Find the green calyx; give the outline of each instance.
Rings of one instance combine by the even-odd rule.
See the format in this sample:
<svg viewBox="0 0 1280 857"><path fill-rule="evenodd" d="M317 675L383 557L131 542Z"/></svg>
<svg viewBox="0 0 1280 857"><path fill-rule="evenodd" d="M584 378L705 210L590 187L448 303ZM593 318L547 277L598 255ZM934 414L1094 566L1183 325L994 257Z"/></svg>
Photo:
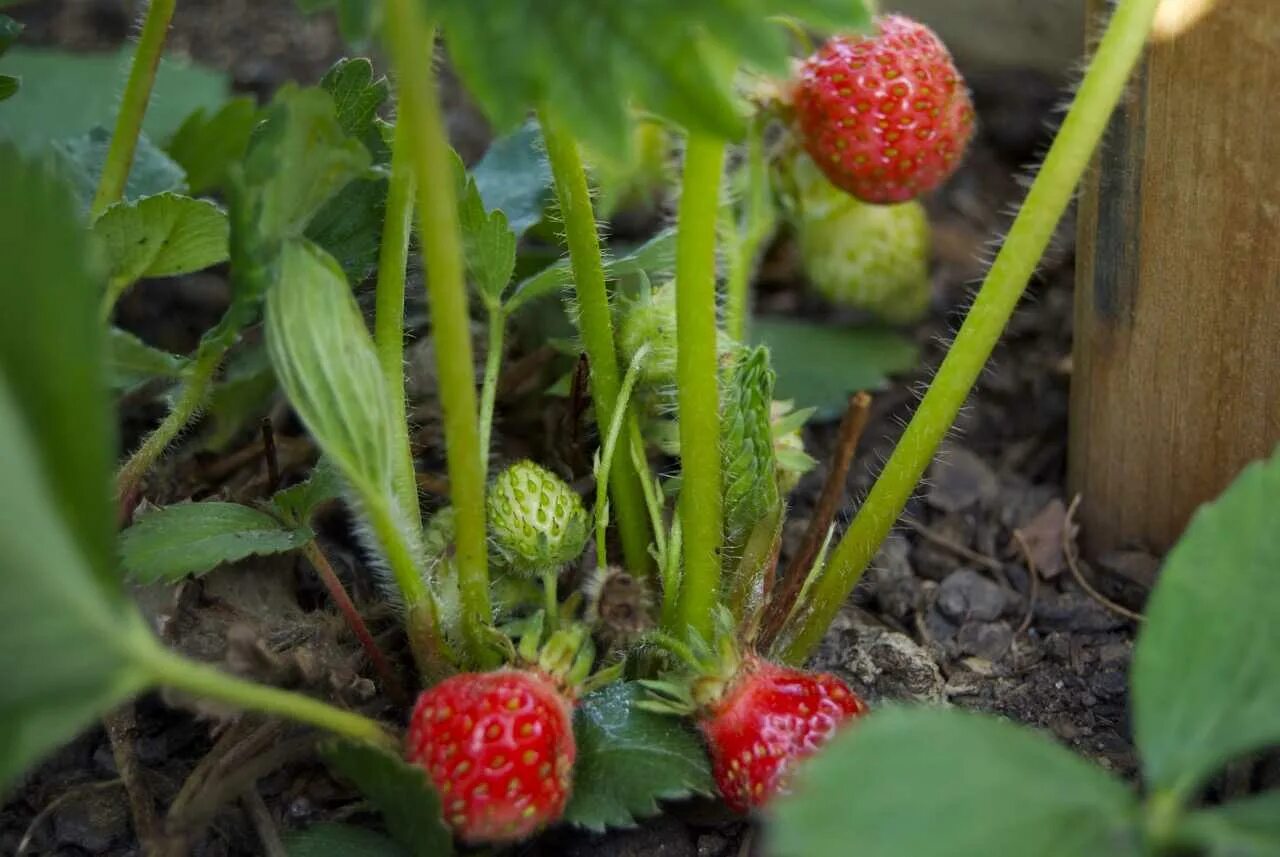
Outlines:
<svg viewBox="0 0 1280 857"><path fill-rule="evenodd" d="M623 312L619 327L619 346L625 359L629 364L642 346L649 344L651 351L640 372L641 381L650 386L673 386L676 381L676 284L674 280L650 289L638 299L629 303ZM735 343L724 331L717 329L717 351L723 360L737 349Z"/></svg>
<svg viewBox="0 0 1280 857"><path fill-rule="evenodd" d="M716 623L714 640L709 641L692 631L688 645L659 631L645 636L648 644L667 653L680 662L681 668L657 680L645 680L640 683L649 691L650 697L638 704L644 709L684 717L694 716L714 708L736 680L744 664L754 658L750 653L744 655L737 641L732 613L722 607L716 611Z"/></svg>
<svg viewBox="0 0 1280 857"><path fill-rule="evenodd" d="M777 465L779 490L784 495L789 494L797 485L801 477L816 466L816 460L805 452L802 429L810 416L815 412L816 408L795 409L792 401L775 401L770 404L771 430L774 457Z"/></svg>
<svg viewBox="0 0 1280 857"><path fill-rule="evenodd" d="M916 200L894 205L872 205L860 201L829 184L806 156L799 156L794 167L796 199L794 219L806 273L815 290L833 303L869 312L895 324L915 321L927 310L930 297L929 260L931 237L927 215L922 205Z"/></svg>
<svg viewBox="0 0 1280 857"><path fill-rule="evenodd" d="M507 468L495 479L488 492L487 507L492 542L500 559L509 569L522 576L546 575L577 558L584 549L590 529L589 517L579 495L559 477L529 461L521 461Z"/></svg>
<svg viewBox="0 0 1280 857"><path fill-rule="evenodd" d="M569 699L575 699L620 677L623 663L619 662L592 673L591 669L596 657L596 650L587 627L580 623L571 623L547 633L546 613L540 611L523 621L513 659L516 666L546 675Z"/></svg>

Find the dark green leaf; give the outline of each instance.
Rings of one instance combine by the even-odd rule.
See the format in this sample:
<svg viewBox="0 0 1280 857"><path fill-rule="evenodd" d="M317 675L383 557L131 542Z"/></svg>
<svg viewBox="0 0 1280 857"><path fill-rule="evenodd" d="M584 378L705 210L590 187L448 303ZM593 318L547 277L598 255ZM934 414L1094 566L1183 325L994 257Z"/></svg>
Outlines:
<svg viewBox="0 0 1280 857"><path fill-rule="evenodd" d="M0 101L7 100L17 93L20 87L20 78L7 75L0 74Z"/></svg>
<svg viewBox="0 0 1280 857"><path fill-rule="evenodd" d="M486 209L503 211L510 227L517 237L541 220L552 187L552 178L542 142L540 128L536 122L528 121L518 130L494 141L480 161L470 172Z"/></svg>
<svg viewBox="0 0 1280 857"><path fill-rule="evenodd" d="M96 127L84 135L55 142L53 147L59 158L59 165L65 177L71 184L83 208L87 210L95 194L110 143L111 132L102 127ZM180 166L152 143L144 134L138 138L134 159L124 193L125 201L172 191L182 192L186 190L185 176Z"/></svg>
<svg viewBox="0 0 1280 857"><path fill-rule="evenodd" d="M681 719L637 708L636 703L644 698L646 693L636 682L610 685L583 698L573 716L579 756L575 765L573 793L564 818L569 822L595 830L619 826L634 826L636 819L656 814L659 800L715 793L704 744Z"/></svg>
<svg viewBox="0 0 1280 857"><path fill-rule="evenodd" d="M361 283L372 274L378 263L388 184L385 178L359 179L348 184L315 215L306 231L307 237L322 247L335 258L353 283Z"/></svg>
<svg viewBox="0 0 1280 857"><path fill-rule="evenodd" d="M302 527L287 527L271 516L254 508L233 503L206 501L178 504L154 509L139 517L119 536L122 566L135 582L145 584L160 581L175 581L189 574L203 574L223 564L238 561L252 555L286 552L304 546L314 534Z"/></svg>
<svg viewBox="0 0 1280 857"><path fill-rule="evenodd" d="M1201 507L1168 557L1146 608L1147 619L1136 646L1131 676L1134 699L1134 730L1148 784L1155 788L1173 788L1198 783L1224 762L1239 754L1280 742L1280 587L1276 587L1276 572L1280 567L1280 530L1275 521L1275 501L1280 495L1280 458L1280 454L1249 466L1218 500Z"/></svg>
<svg viewBox="0 0 1280 857"><path fill-rule="evenodd" d="M277 388L274 372L264 346L256 344L232 356L221 380L213 388L206 411L206 422L210 424L203 442L206 448L220 451L241 432L247 424L265 414L274 400Z"/></svg>
<svg viewBox="0 0 1280 857"><path fill-rule="evenodd" d="M86 273L86 232L77 221L71 196L46 172L26 163L11 146L0 145L0 256L0 300L10 311L0 313L0 540L0 738L0 789L28 766L145 684L145 677L128 663L127 647L148 632L123 597L114 565L110 472L114 453L114 420L109 414L105 383L102 327L97 320L99 288Z"/></svg>
<svg viewBox="0 0 1280 857"><path fill-rule="evenodd" d="M1189 839L1204 847L1207 857L1280 857L1280 789L1242 799L1220 806L1193 812L1182 821L1179 832L1182 838Z"/></svg>
<svg viewBox="0 0 1280 857"><path fill-rule="evenodd" d="M344 824L326 823L315 825L288 835L284 843L288 857L406 857L408 852L391 839L380 833Z"/></svg>
<svg viewBox="0 0 1280 857"><path fill-rule="evenodd" d="M448 857L454 853L451 837L442 820L440 800L429 783L423 770L372 746L333 741L322 749L322 754L330 766L355 784L370 802L380 810L387 828L391 835L415 857Z"/></svg>
<svg viewBox="0 0 1280 857"><path fill-rule="evenodd" d="M377 162L385 162L390 154L377 124L379 111L390 95L390 85L385 77L374 77L372 63L366 58L345 58L337 62L322 78L319 86L330 94L335 103L337 119L346 134L363 142Z"/></svg>
<svg viewBox="0 0 1280 857"><path fill-rule="evenodd" d="M726 137L738 136L744 126L732 90L732 70L739 61L782 77L788 73L785 31L769 15L794 15L818 26L853 28L867 24L869 13L859 0L635 0L625 3L604 3L597 0L506 0L500 13L473 0L435 0L430 9L441 18L451 58L472 92L500 128L514 128L532 107L545 106L568 124L573 134L601 152L624 152L628 144L627 109L633 104L656 111L693 130Z"/></svg>
<svg viewBox="0 0 1280 857"><path fill-rule="evenodd" d="M321 459L307 480L276 493L272 499L272 504L282 517L304 525L319 506L340 496L342 489L341 480L337 472L326 459Z"/></svg>
<svg viewBox="0 0 1280 857"><path fill-rule="evenodd" d="M110 414L106 380L104 330L97 317L101 286L89 273L87 233L77 216L70 196L49 172L27 164L10 145L0 144L0 259L0 307L0 369L39 449L37 461L60 513L105 587L116 589L119 583L114 567L113 506L109 481L116 453L115 420ZM19 492L15 486L2 482L4 494Z"/></svg>
<svg viewBox="0 0 1280 857"><path fill-rule="evenodd" d="M142 278L173 276L204 269L227 259L229 227L226 214L213 203L173 193L164 193L130 202L123 201L108 208L94 224L93 232L100 239L105 250L112 290L120 290Z"/></svg>
<svg viewBox="0 0 1280 857"><path fill-rule="evenodd" d="M5 55L3 72L24 78L22 95L0 111L0 138L8 138L30 152L53 141L78 135L95 126L113 127L134 49L131 44L113 53L86 54L16 46ZM228 82L225 74L167 58L161 61L142 129L153 140L167 140L193 110L203 106L213 111L227 98Z"/></svg>
<svg viewBox="0 0 1280 857"><path fill-rule="evenodd" d="M229 100L214 112L202 106L188 116L166 147L169 154L186 172L189 190L192 194L201 194L224 187L231 164L240 160L246 152L252 132L258 120L258 107L251 97L246 96Z"/></svg>
<svg viewBox="0 0 1280 857"><path fill-rule="evenodd" d="M153 379L162 378L178 380L190 364L190 360L150 346L131 333L114 327L108 331L109 354L109 369L111 388L117 391L126 391Z"/></svg>
<svg viewBox="0 0 1280 857"><path fill-rule="evenodd" d="M1080 857L1094 854L1137 855L1136 800L1122 782L1035 732L988 716L943 709L884 709L851 726L798 771L793 793L775 800L771 814L772 853L785 857L847 857L854 842L859 857L969 857L973 855L1035 855L1039 857Z"/></svg>
<svg viewBox="0 0 1280 857"><path fill-rule="evenodd" d="M875 390L883 387L891 374L909 370L917 363L917 347L909 340L891 331L877 328L845 329L777 318L767 319L752 320L751 333L753 342L769 346L777 376L776 398L791 401L799 408L816 407L818 418L832 419L845 411L849 395L861 390Z"/></svg>
<svg viewBox="0 0 1280 857"><path fill-rule="evenodd" d="M371 338L341 270L331 257L309 243L289 242L283 254L280 282L268 294L266 321L268 349L282 388L323 452L333 460L342 474L362 495L379 494L391 483L394 409L378 363Z"/></svg>

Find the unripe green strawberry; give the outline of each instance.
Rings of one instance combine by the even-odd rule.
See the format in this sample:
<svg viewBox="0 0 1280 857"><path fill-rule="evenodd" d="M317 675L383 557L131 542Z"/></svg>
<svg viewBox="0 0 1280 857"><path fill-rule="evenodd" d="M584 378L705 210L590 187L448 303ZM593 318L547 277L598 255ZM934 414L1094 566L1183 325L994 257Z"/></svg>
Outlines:
<svg viewBox="0 0 1280 857"><path fill-rule="evenodd" d="M529 576L549 573L577 558L583 552L589 533L588 515L578 494L560 478L530 461L522 461L512 465L497 476L489 490L487 504L490 534L501 559L516 573Z"/></svg>
<svg viewBox="0 0 1280 857"><path fill-rule="evenodd" d="M638 376L647 384L657 386L674 385L676 380L676 282L670 281L650 290L648 294L626 307L619 326L619 346L628 365L642 346L648 344L651 348ZM723 360L735 351L735 343L724 331L717 329L717 351Z"/></svg>
<svg viewBox="0 0 1280 857"><path fill-rule="evenodd" d="M805 270L816 291L834 303L871 312L895 324L917 320L927 310L931 293L929 275L930 228L924 207L916 200L893 205L869 205L847 195L824 180L808 157L796 158L796 226Z"/></svg>

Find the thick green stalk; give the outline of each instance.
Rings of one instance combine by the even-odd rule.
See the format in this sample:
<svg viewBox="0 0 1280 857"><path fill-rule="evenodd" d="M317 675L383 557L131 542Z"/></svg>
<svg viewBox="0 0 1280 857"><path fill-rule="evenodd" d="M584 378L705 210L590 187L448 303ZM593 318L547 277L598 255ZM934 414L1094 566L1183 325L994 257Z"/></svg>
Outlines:
<svg viewBox="0 0 1280 857"><path fill-rule="evenodd" d="M681 623L710 639L714 610L719 598L723 521L717 345L715 248L720 187L726 148L722 140L690 133L687 143L679 209L676 256L677 386L682 482L679 504L684 550L683 576L677 616Z"/></svg>
<svg viewBox="0 0 1280 857"><path fill-rule="evenodd" d="M120 469L116 479L116 496L122 502L132 493L143 476L202 407L213 377L222 362L229 346L222 338L207 340L201 344L194 362L186 374L178 395L166 417L146 438Z"/></svg>
<svg viewBox="0 0 1280 857"><path fill-rule="evenodd" d="M573 271L580 314L580 330L590 364L592 396L598 425L603 429L611 424L620 386L620 379L611 310L607 292L599 237L587 180L578 144L542 112L539 117L554 179ZM648 574L654 565L648 549L651 539L640 478L626 448L617 448L611 463L609 483L613 516L616 521L627 567L633 574Z"/></svg>
<svg viewBox="0 0 1280 857"><path fill-rule="evenodd" d="M478 665L494 663L485 630L492 621L487 564L485 498L467 295L451 153L443 122L432 62L435 37L419 0L387 0L385 36L398 75L400 123L404 125L417 186L420 237L428 271L427 287L441 404L443 412L451 501L456 513L456 565L459 576L463 632L471 661Z"/></svg>
<svg viewBox="0 0 1280 857"><path fill-rule="evenodd" d="M91 216L94 220L123 196L133 161L137 143L145 115L167 32L176 4L176 0L151 0L137 46L112 137L91 210Z"/></svg>
<svg viewBox="0 0 1280 857"><path fill-rule="evenodd" d="M404 126L398 126L395 133L383 231L381 240L377 275L374 338L378 360L395 406L397 459L394 477L394 485L398 500L411 520L421 515L408 429L405 388L404 353L404 314L407 266L413 215L414 181Z"/></svg>
<svg viewBox="0 0 1280 857"><path fill-rule="evenodd" d="M301 694L258 684L231 676L215 668L171 652L148 638L134 647L134 656L155 683L196 696L227 703L235 707L283 717L318 727L356 741L394 748L398 742L378 723L362 715L347 711Z"/></svg>
<svg viewBox="0 0 1280 857"><path fill-rule="evenodd" d="M785 660L798 664L808 657L893 526L976 381L1025 288L1105 131L1106 125L1142 52L1159 0L1121 0L1042 167L953 344L923 400L867 498L835 550L822 577L816 583L808 605L800 605L801 626L781 641Z"/></svg>
<svg viewBox="0 0 1280 857"><path fill-rule="evenodd" d="M480 443L482 458L482 468L487 474L487 465L490 452L490 441L494 416L496 395L502 357L506 318L506 312L496 303L487 308L488 320L487 354L480 400Z"/></svg>

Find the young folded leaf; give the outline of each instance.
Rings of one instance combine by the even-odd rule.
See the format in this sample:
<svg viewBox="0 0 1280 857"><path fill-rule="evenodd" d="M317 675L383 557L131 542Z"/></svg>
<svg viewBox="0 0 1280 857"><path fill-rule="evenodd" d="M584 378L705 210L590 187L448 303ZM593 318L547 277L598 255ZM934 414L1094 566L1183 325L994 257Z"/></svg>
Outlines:
<svg viewBox="0 0 1280 857"><path fill-rule="evenodd" d="M779 502L772 422L772 397L775 375L770 366L768 349L764 347L743 350L724 391L723 415L721 424L726 545L740 545L747 532Z"/></svg>

